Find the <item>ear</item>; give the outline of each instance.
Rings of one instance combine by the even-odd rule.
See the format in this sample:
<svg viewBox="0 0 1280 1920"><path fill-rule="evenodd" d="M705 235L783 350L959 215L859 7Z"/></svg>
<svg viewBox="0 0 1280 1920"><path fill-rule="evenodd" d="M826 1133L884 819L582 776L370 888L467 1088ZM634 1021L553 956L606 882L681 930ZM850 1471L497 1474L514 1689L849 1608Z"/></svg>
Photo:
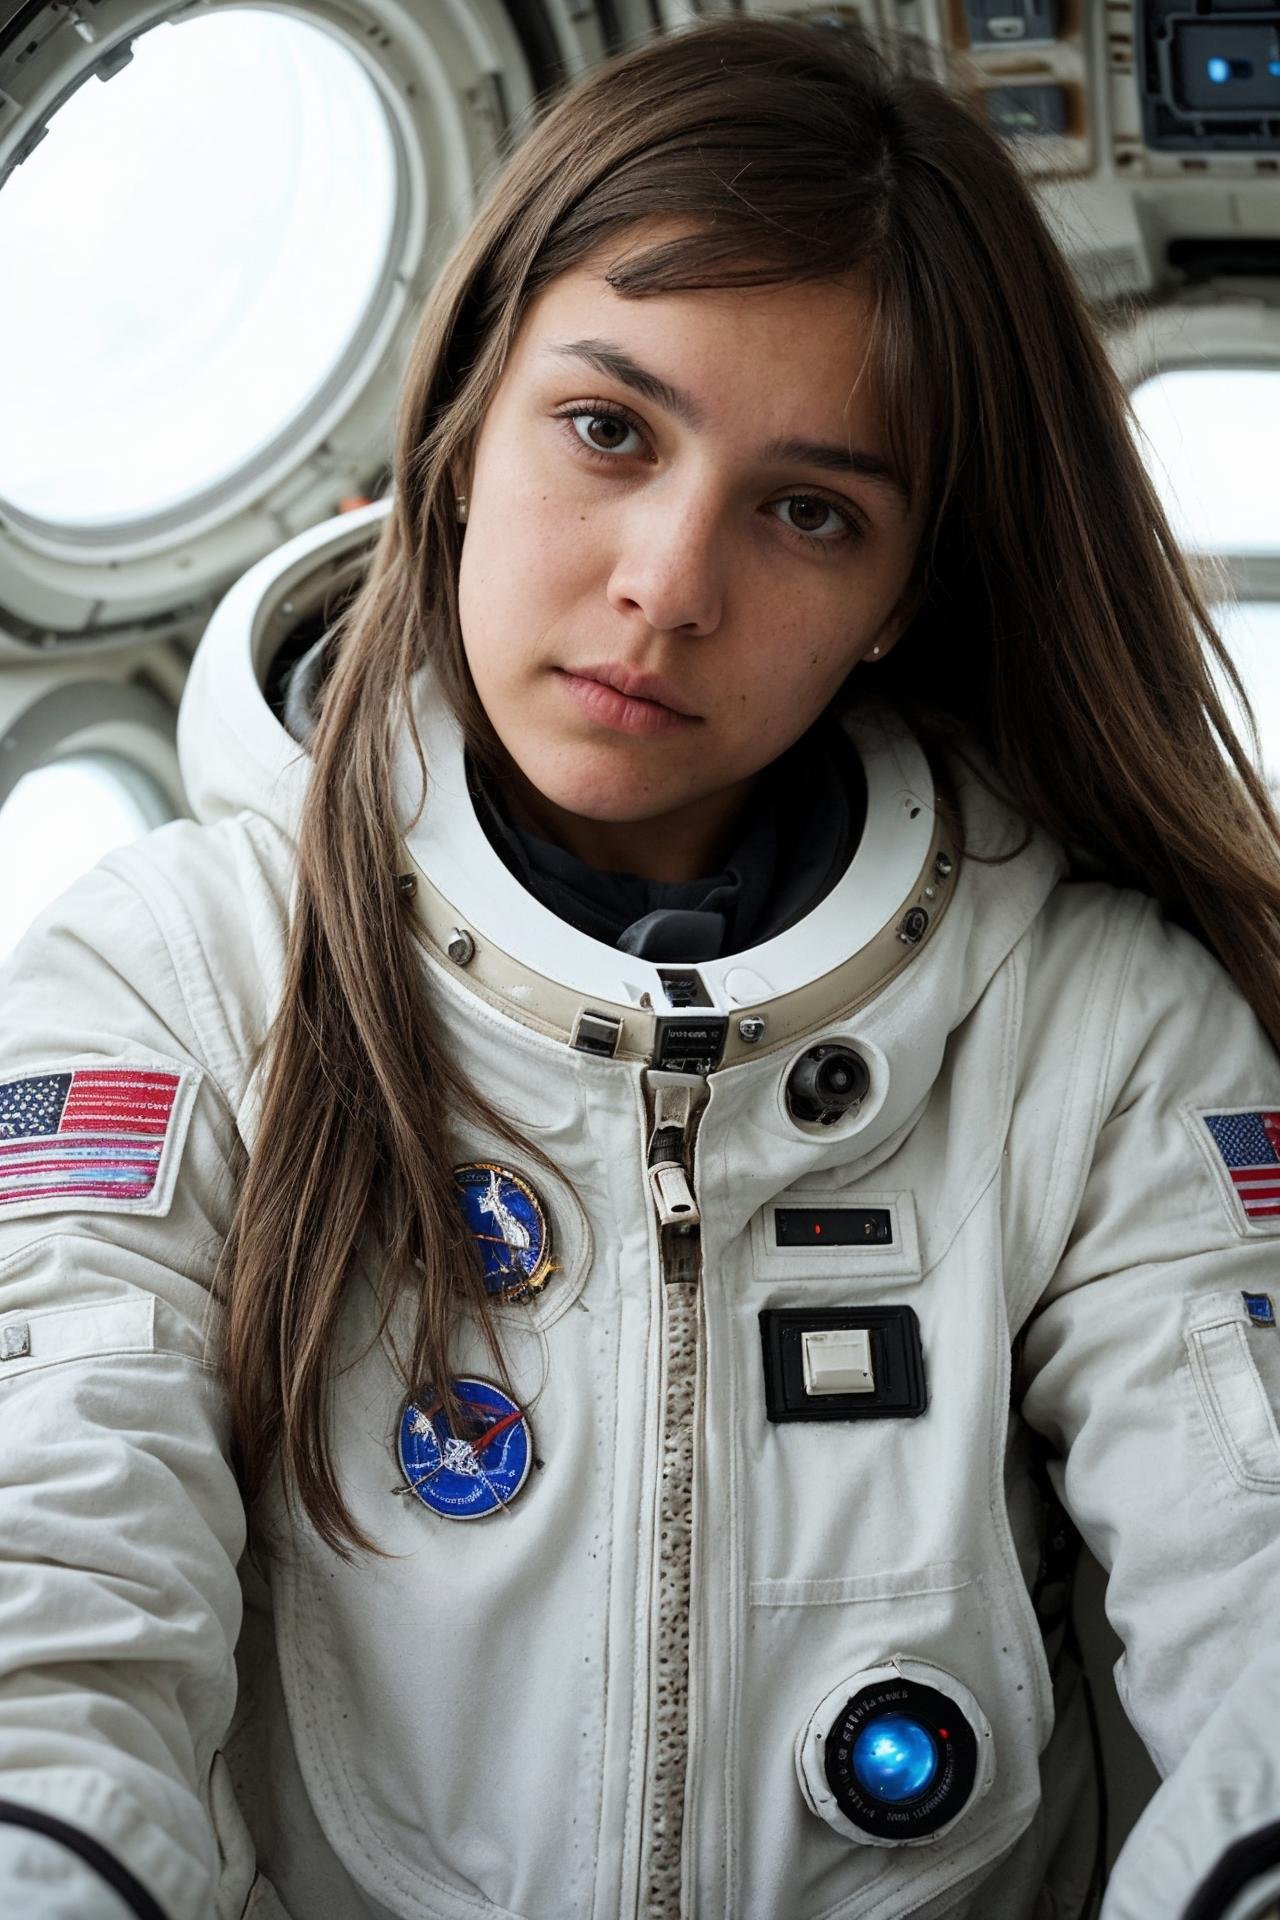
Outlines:
<svg viewBox="0 0 1280 1920"><path fill-rule="evenodd" d="M896 615L887 620L871 638L871 643L862 654L862 664L873 665L880 664L894 648L909 622L910 615Z"/></svg>
<svg viewBox="0 0 1280 1920"><path fill-rule="evenodd" d="M928 582L927 574L909 600L901 601L896 609L888 616L880 629L872 637L871 646L864 653L862 661L877 665L884 660L898 643L928 598ZM873 656L872 648L878 649Z"/></svg>
<svg viewBox="0 0 1280 1920"><path fill-rule="evenodd" d="M469 495L471 488L471 476L473 465L473 446L469 443L465 443L456 450L449 466L450 479L455 495Z"/></svg>

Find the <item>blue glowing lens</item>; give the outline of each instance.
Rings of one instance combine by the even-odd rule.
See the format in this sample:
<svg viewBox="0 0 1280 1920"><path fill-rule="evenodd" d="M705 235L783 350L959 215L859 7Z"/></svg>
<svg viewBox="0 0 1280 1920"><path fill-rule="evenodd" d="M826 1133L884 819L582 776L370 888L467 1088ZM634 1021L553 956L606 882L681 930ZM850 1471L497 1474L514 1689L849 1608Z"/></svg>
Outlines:
<svg viewBox="0 0 1280 1920"><path fill-rule="evenodd" d="M1225 83L1230 77L1230 68L1228 63L1224 58L1217 57L1209 59L1207 64L1208 76L1211 82L1218 84Z"/></svg>
<svg viewBox="0 0 1280 1920"><path fill-rule="evenodd" d="M873 1798L894 1806L918 1797L928 1789L937 1771L940 1757L933 1736L918 1720L896 1713L875 1718L862 1729L853 1746L852 1769L861 1787Z"/></svg>

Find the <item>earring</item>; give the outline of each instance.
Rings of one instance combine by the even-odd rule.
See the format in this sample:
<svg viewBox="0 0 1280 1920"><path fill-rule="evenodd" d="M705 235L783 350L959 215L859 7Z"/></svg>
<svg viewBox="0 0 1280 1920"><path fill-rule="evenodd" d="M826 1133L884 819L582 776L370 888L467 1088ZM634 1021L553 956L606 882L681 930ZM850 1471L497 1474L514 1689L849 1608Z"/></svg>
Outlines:
<svg viewBox="0 0 1280 1920"><path fill-rule="evenodd" d="M458 495L457 502L456 518L458 522L466 522L468 518L468 497L464 495Z"/></svg>
<svg viewBox="0 0 1280 1920"><path fill-rule="evenodd" d="M871 649L871 657L878 657L881 652L881 648L878 644Z"/></svg>

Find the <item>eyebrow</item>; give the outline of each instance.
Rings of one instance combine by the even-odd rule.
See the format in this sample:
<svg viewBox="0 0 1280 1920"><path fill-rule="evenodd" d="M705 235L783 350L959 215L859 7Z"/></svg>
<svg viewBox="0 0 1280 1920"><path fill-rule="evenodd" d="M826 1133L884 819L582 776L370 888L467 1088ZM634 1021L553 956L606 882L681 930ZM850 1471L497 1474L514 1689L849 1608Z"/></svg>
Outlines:
<svg viewBox="0 0 1280 1920"><path fill-rule="evenodd" d="M547 345L545 351L552 356L582 359L601 372L627 386L698 431L705 424L702 411L690 395L639 364L623 348L599 338ZM801 438L783 438L768 442L757 451L761 463L802 464L839 474L853 474L897 495L905 505L911 503L908 489L889 461L880 455L843 445L809 441Z"/></svg>

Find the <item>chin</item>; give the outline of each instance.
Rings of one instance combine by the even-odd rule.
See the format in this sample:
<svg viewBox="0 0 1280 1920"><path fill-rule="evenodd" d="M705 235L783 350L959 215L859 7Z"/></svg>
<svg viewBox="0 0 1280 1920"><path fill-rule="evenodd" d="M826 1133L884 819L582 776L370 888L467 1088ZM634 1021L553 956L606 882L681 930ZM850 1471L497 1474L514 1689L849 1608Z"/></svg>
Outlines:
<svg viewBox="0 0 1280 1920"><path fill-rule="evenodd" d="M638 780L634 768L616 765L568 770L562 763L547 767L517 762L525 778L548 803L578 818L611 824L628 824L665 815L695 797L673 786L670 790Z"/></svg>
<svg viewBox="0 0 1280 1920"><path fill-rule="evenodd" d="M609 791L593 786L583 790L566 783L539 790L547 801L574 817L604 824L633 824L663 815L679 804L678 800L667 803L659 796L651 796L642 804L633 788Z"/></svg>

